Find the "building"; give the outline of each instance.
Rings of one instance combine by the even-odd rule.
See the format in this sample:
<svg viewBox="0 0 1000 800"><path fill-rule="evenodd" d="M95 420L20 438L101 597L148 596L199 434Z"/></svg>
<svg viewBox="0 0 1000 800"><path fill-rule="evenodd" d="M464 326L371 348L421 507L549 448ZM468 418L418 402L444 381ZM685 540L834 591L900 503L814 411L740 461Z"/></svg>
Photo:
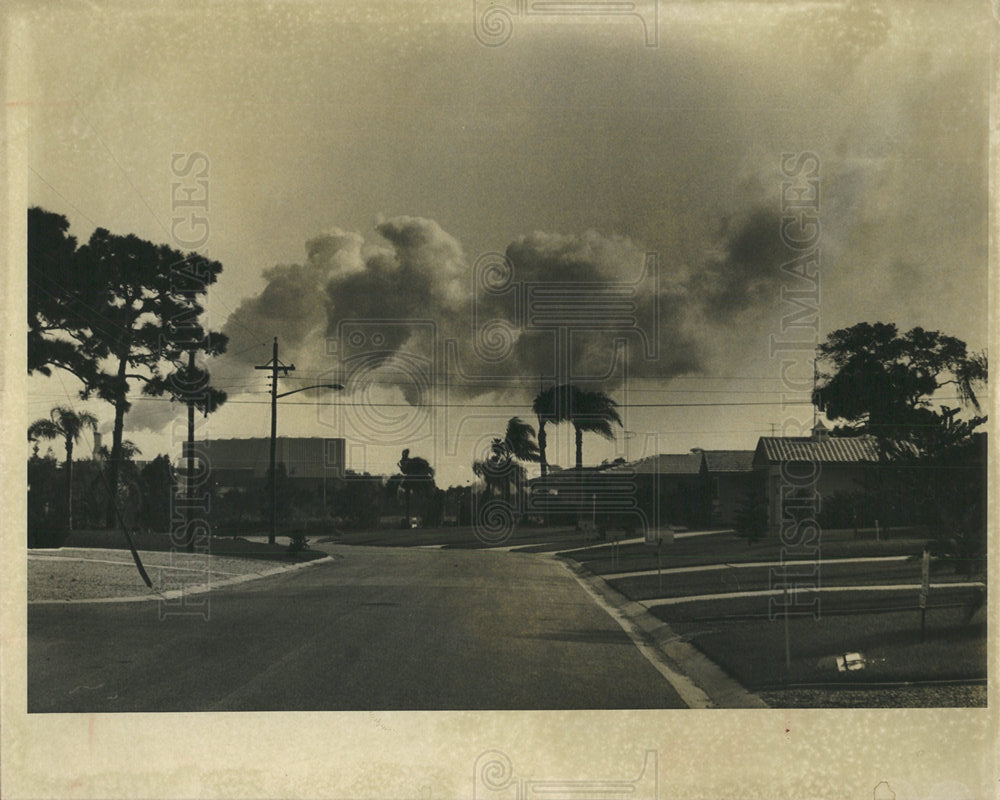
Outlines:
<svg viewBox="0 0 1000 800"><path fill-rule="evenodd" d="M772 536L779 533L782 519L800 519L806 511L818 517L824 499L839 493L851 493L860 491L881 461L876 438L869 435L850 437L831 437L822 422L818 422L809 437L761 437L753 457L753 468L757 472L766 502L768 531ZM794 505L795 513L789 511Z"/></svg>
<svg viewBox="0 0 1000 800"><path fill-rule="evenodd" d="M552 470L545 476L528 481L530 490L526 497L523 512L529 516L541 516L552 522L566 524L590 520L601 526L622 527L640 530L646 517L640 507L638 482L632 474L619 469L603 467L584 467Z"/></svg>
<svg viewBox="0 0 1000 800"><path fill-rule="evenodd" d="M270 462L270 439L263 437L202 440L192 443L196 463L195 474L199 476L209 475L213 486L221 492L236 488L249 489L260 486L267 479ZM276 437L275 465L283 465L290 484L297 488L325 491L329 483L345 476L345 440L341 438L295 437ZM187 459L189 445L185 441L182 456Z"/></svg>
<svg viewBox="0 0 1000 800"><path fill-rule="evenodd" d="M756 490L754 479L754 450L702 450L703 462L703 474L706 484L706 495L709 506L708 511L709 523L713 526L734 527L741 508L750 500L749 495Z"/></svg>
<svg viewBox="0 0 1000 800"><path fill-rule="evenodd" d="M639 504L657 529L669 525L688 527L701 527L707 523L708 519L702 452L691 451L687 453L654 455L625 465L617 469L634 473L638 491Z"/></svg>
<svg viewBox="0 0 1000 800"><path fill-rule="evenodd" d="M591 516L608 527L635 530L665 527L669 525L690 527L703 525L707 521L706 495L701 452L662 454L641 459L637 461L593 468L569 469L550 474L547 478L532 480L532 498L537 507L541 498L550 508L572 510L583 518Z"/></svg>

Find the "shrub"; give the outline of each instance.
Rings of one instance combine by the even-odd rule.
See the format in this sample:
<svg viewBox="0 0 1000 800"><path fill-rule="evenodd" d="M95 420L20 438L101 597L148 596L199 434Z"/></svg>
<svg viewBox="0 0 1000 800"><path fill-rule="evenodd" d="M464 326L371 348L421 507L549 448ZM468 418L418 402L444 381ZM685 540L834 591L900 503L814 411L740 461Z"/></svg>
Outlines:
<svg viewBox="0 0 1000 800"><path fill-rule="evenodd" d="M748 545L750 545L764 536L767 530L767 510L766 499L763 493L750 490L743 493L736 511L735 530L739 536L746 538Z"/></svg>

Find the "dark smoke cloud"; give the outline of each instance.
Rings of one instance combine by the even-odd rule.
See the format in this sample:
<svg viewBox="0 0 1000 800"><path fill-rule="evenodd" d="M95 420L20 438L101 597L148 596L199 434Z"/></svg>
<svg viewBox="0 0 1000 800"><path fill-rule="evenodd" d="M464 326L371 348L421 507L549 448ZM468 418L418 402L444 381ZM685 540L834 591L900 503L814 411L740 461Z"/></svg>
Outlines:
<svg viewBox="0 0 1000 800"><path fill-rule="evenodd" d="M709 319L723 322L748 309L765 307L774 296L781 274L780 266L793 259L797 253L785 244L781 232L781 217L771 209L757 208L741 220L725 219L721 234L724 241L722 249L691 277L689 293L699 301Z"/></svg>
<svg viewBox="0 0 1000 800"><path fill-rule="evenodd" d="M695 269L671 260L670 254L650 254L630 238L589 231L575 235L535 232L511 242L503 254L469 260L459 242L432 220L401 215L376 225L380 240L367 244L360 235L338 231L307 241L304 263L278 265L264 272L265 289L242 302L223 327L230 338L229 352L211 365L214 382L235 395L264 381L251 367L269 360L271 337L279 336L281 361L296 364L298 374L348 380L362 372L365 379L399 389L409 403L419 403L423 395L413 386L412 363L420 359L446 380L453 396L466 397L506 392L531 393L542 380L564 377L567 352L570 376L577 382L610 390L620 386L626 369L629 376L667 378L704 371L715 349L744 314L768 303L788 252L780 240L780 220L774 212L759 208L725 222L713 255ZM456 360L443 363L444 344L451 341ZM627 365L615 345L627 341Z"/></svg>
<svg viewBox="0 0 1000 800"><path fill-rule="evenodd" d="M669 254L649 253L628 237L588 231L575 235L535 232L510 242L504 253L469 261L459 242L432 220L402 215L377 224L380 241L368 245L359 234L336 231L306 241L303 263L281 264L264 271L265 288L239 304L222 329L231 338L227 354L208 363L215 384L234 396L266 388L266 375L252 368L270 360L272 337L279 337L281 361L296 365L294 376L314 382L346 382L350 391L395 387L406 402L417 405L426 399L427 381L446 382L453 397L472 397L497 393L532 394L541 381L566 380L609 391L621 387L625 378L666 378L703 372L717 353L731 346L734 327L773 305L781 275L780 266L795 255L782 242L779 214L763 206L752 206L750 211L723 220L709 256L695 269L671 260ZM130 420L136 429L159 430L175 419L172 404L143 402L138 396ZM446 341L451 342L456 361L442 361ZM423 377L414 381L414 362Z"/></svg>

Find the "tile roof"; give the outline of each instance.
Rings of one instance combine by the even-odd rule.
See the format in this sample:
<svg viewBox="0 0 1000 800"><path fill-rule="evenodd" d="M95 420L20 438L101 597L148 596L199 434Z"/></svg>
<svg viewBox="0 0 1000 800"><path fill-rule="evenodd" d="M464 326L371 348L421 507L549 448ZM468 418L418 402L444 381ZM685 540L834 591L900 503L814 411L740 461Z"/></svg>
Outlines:
<svg viewBox="0 0 1000 800"><path fill-rule="evenodd" d="M708 472L752 472L755 450L705 450L703 451Z"/></svg>
<svg viewBox="0 0 1000 800"><path fill-rule="evenodd" d="M762 455L768 462L798 461L828 463L846 463L875 462L880 461L876 437L867 435L852 437L830 437L824 441L816 441L809 437L761 437L756 452Z"/></svg>

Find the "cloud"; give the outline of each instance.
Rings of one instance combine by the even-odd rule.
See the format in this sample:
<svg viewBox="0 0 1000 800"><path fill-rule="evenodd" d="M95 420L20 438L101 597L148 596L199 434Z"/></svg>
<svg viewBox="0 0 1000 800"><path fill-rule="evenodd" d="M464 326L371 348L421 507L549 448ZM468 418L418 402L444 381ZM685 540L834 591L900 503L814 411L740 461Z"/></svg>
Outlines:
<svg viewBox="0 0 1000 800"><path fill-rule="evenodd" d="M629 237L590 230L575 234L538 231L516 238L501 252L469 262L459 241L433 220L406 215L378 222L379 239L368 243L358 234L339 231L307 241L304 263L278 265L264 272L265 288L242 302L223 327L230 338L229 352L211 367L215 383L237 393L254 382L248 370L267 361L269 336L279 336L281 362L296 364L298 376L348 383L348 391L398 390L411 405L421 403L432 375L456 397L522 393L542 381L570 380L612 391L628 376L668 378L703 371L717 340L748 310L767 302L787 252L780 241L780 220L773 210L756 206L725 219L714 255L694 269L644 248Z"/></svg>
<svg viewBox="0 0 1000 800"><path fill-rule="evenodd" d="M765 207L756 207L739 220L725 219L722 227L723 246L690 278L690 291L710 319L721 322L749 309L769 305L781 280L781 266L799 255L784 242L781 231L782 219L777 210Z"/></svg>

